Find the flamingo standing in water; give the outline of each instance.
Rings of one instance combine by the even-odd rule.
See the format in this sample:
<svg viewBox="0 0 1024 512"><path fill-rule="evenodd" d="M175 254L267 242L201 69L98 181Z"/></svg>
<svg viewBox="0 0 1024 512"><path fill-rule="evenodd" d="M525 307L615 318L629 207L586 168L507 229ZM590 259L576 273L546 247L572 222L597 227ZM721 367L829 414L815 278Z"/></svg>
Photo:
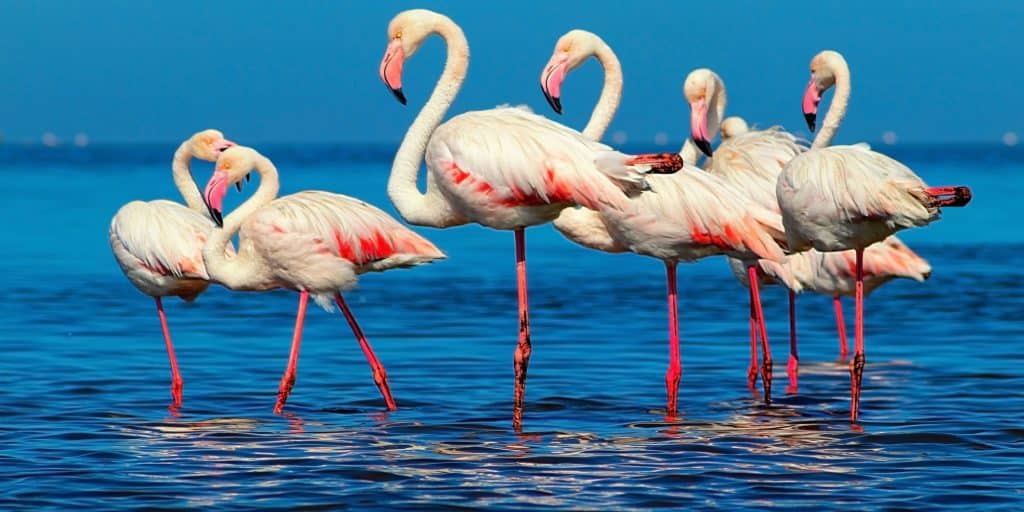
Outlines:
<svg viewBox="0 0 1024 512"><path fill-rule="evenodd" d="M519 311L519 339L514 355L514 379L513 428L520 431L527 370L531 349L528 313L524 228L552 221L566 206L579 205L594 209L627 208L628 196L644 188L644 172L673 172L682 166L676 154L629 156L611 151L609 147L588 139L580 133L523 109L502 107L462 114L440 124L467 74L469 48L463 32L451 19L429 10L415 9L397 14L387 27L388 45L380 66L380 77L401 103L406 103L402 88L402 67L429 35L439 34L448 45L445 68L430 97L410 127L396 155L388 185L388 195L403 218L414 225L448 227L473 222L496 229L514 231ZM425 194L419 191L416 180L420 164L425 158L428 171Z"/></svg>
<svg viewBox="0 0 1024 512"><path fill-rule="evenodd" d="M234 146L220 156L203 196L211 215L219 228L213 230L202 253L210 279L233 290L259 291L283 288L299 291L298 310L288 365L281 381L274 412L281 413L294 383L306 308L311 293L316 302L330 312L332 299L342 311L373 371L374 380L390 410L396 409L385 371L340 293L357 285L358 274L419 265L446 257L438 248L379 209L355 198L321 191L306 191L275 199L279 189L278 173L271 161L251 148ZM260 174L260 185L256 192L227 217L222 217L222 204L229 185L238 183L254 169ZM234 235L240 232L239 252L234 258L225 258L224 250Z"/></svg>
<svg viewBox="0 0 1024 512"><path fill-rule="evenodd" d="M111 247L117 263L131 283L143 293L154 298L170 363L172 378L172 408L181 407L183 385L162 303L162 296L177 296L191 302L207 289L209 277L202 260L201 252L208 233L215 226L204 214L205 206L188 166L192 157L214 162L222 151L233 145L218 130L205 130L195 134L182 143L175 153L172 163L172 178L188 207L169 200L133 201L122 206L112 219L108 234Z"/></svg>
<svg viewBox="0 0 1024 512"><path fill-rule="evenodd" d="M653 176L647 179L651 189L630 200L631 208L625 211L596 211L580 208L566 208L554 222L555 227L569 239L586 247L609 252L632 251L662 260L666 267L669 318L670 360L666 375L667 409L670 414L676 414L678 384L681 373L679 350L676 268L679 261L693 261L703 257L722 254L743 258L767 258L778 260L784 255L774 238L782 238L780 217L756 206L749 207L742 193L719 178L690 167L670 176ZM557 41L554 53L541 74L541 87L552 108L561 112L561 87L567 73L595 54L606 70L606 80L598 103L584 132L588 137L599 138L607 127L617 108L622 86L621 69L613 52L600 38L589 32L572 30ZM697 151L690 147L694 160Z"/></svg>
<svg viewBox="0 0 1024 512"><path fill-rule="evenodd" d="M691 109L691 137L683 148L684 159L696 156L690 147L690 141L709 157L704 166L706 170L739 188L754 203L779 215L779 208L775 193L775 184L783 166L794 157L808 149L792 135L777 127L761 130L747 130L724 139L712 155L710 141L719 130L720 121L723 117L727 101L726 88L720 77L710 69L700 68L689 73L684 82L683 94ZM764 285L782 283L788 290L790 313L790 354L786 369L790 383L787 391L795 392L797 388L798 360L795 325L795 296L800 290L800 285L786 267L771 261L746 260L741 262L730 261L730 266L739 282L750 289L751 361L748 371L748 385L753 389L757 374L757 332L760 332L763 357L761 368L766 403L770 403L771 396L772 360L764 317L758 312L760 307L759 287L750 284ZM780 219L777 242L785 247L786 243Z"/></svg>
<svg viewBox="0 0 1024 512"><path fill-rule="evenodd" d="M856 273L855 352L850 364L851 384L851 421L857 421L862 378L865 363L863 329L864 249L902 229L927 225L939 218L941 207L963 207L971 200L971 193L967 186L929 187L911 170L894 159L873 151L862 145L828 147L845 114L850 91L850 73L845 59L835 51L822 51L811 60L811 78L803 97L803 113L810 129L814 130L818 105L825 89L837 87L832 102L810 150L792 159L784 168L777 183L777 195L790 248L797 251L813 248L823 252L854 249Z"/></svg>

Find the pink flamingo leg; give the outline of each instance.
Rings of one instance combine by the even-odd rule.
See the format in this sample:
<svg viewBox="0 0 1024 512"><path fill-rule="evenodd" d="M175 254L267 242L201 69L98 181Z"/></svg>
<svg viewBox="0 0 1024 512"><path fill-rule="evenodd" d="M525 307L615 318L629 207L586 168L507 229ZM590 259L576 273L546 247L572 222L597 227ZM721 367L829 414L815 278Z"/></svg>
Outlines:
<svg viewBox="0 0 1024 512"><path fill-rule="evenodd" d="M669 363L666 375L667 401L667 412L671 415L677 414L677 402L678 386L681 375L680 346L678 328L677 283L676 274L676 262L666 262L666 266L669 321Z"/></svg>
<svg viewBox="0 0 1024 512"><path fill-rule="evenodd" d="M761 338L763 357L761 375L764 389L765 399L765 404L770 406L771 402L772 368L773 364L766 329L765 321L759 293L757 277L757 271L755 265L749 265L748 272L756 317L759 325L759 330Z"/></svg>
<svg viewBox="0 0 1024 512"><path fill-rule="evenodd" d="M295 383L297 364L300 349L302 332L309 296L309 291L304 290L300 292L298 308L290 355L287 368L281 380L276 404L274 408L274 414L281 414L286 401Z"/></svg>
<svg viewBox="0 0 1024 512"><path fill-rule="evenodd" d="M390 390L385 369L376 356L373 350L340 293L335 293L335 301L343 313L358 341L362 350L372 369L375 382L386 403L387 408L392 411L398 410Z"/></svg>
<svg viewBox="0 0 1024 512"><path fill-rule="evenodd" d="M859 404L863 372L865 364L863 327L864 329L863 282L863 248L856 248L856 271L857 275L856 286L855 351L854 356L850 363L851 385L851 422L857 421L859 414Z"/></svg>
<svg viewBox="0 0 1024 512"><path fill-rule="evenodd" d="M155 297L156 306L161 325L170 363L172 379L171 393L172 395L172 410L180 407L182 400L183 384L183 380L180 374L172 342L165 314L163 309L161 297Z"/></svg>
<svg viewBox="0 0 1024 512"><path fill-rule="evenodd" d="M756 314L752 292L748 288L748 298L750 307L749 316L751 355L751 360L747 376L748 384L748 388L756 393L756 385L758 369L757 334L757 325Z"/></svg>
<svg viewBox="0 0 1024 512"><path fill-rule="evenodd" d="M839 359L844 362L848 357L848 346L846 330L846 326L844 318L842 305L840 296L836 295L833 299L834 308L837 325L840 349Z"/></svg>
<svg viewBox="0 0 1024 512"><path fill-rule="evenodd" d="M514 232L515 236L515 250L519 313L519 340L514 355L515 386L514 393L513 428L517 431L521 431L526 379L529 360L532 351L529 324L524 228L516 228Z"/></svg>
<svg viewBox="0 0 1024 512"><path fill-rule="evenodd" d="M789 294L790 348L789 359L787 365L787 375L789 379L789 385L787 389L787 393L796 393L798 389L799 360L797 348L796 313L795 301L796 297L796 293L790 289Z"/></svg>

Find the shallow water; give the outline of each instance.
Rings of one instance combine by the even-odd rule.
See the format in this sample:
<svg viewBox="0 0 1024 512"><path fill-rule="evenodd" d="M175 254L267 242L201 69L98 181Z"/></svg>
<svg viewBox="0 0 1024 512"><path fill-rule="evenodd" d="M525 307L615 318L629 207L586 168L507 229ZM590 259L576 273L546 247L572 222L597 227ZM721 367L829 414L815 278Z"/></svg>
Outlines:
<svg viewBox="0 0 1024 512"><path fill-rule="evenodd" d="M213 289L194 304L168 299L166 307L185 383L184 407L169 412L169 371L153 303L122 278L105 242L108 220L121 204L135 198L175 197L166 168L173 146L42 150L0 146L0 172L7 186L3 284L0 377L0 507L176 508L255 508L453 509L714 507L925 508L964 506L1017 510L1024 506L1024 397L1022 297L1024 233L1014 221L1024 166L1021 151L998 148L898 148L894 153L934 184L967 183L976 194L970 207L902 238L934 265L934 276L925 284L901 280L882 287L867 300L867 363L860 429L848 424L849 377L839 362L829 299L807 295L799 300L801 376L799 393L785 394L786 296L774 287L764 292L775 359L775 402L767 408L745 388L748 347L745 294L719 259L679 267L683 366L679 418L667 419L663 409L667 353L663 266L639 256L600 254L575 247L547 226L527 231L534 350L529 373L524 434L510 430L513 347L517 339L512 234L470 227L419 230L447 252L450 259L427 267L367 275L347 298L387 371L400 410L386 413L364 360L342 316L310 308L297 381L283 417L270 413L287 358L297 296L293 293L242 294ZM392 211L383 191L390 158L386 148L266 148L281 168L285 193L313 187L355 195ZM199 180L208 178L210 165L195 165Z"/></svg>

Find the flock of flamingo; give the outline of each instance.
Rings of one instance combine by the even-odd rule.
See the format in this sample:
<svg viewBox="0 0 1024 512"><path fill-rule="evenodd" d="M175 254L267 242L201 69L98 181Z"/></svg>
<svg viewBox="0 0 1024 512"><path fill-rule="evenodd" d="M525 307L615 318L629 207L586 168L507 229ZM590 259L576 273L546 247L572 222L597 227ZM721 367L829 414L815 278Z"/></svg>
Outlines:
<svg viewBox="0 0 1024 512"><path fill-rule="evenodd" d="M679 153L624 155L599 141L618 109L623 81L620 63L609 46L593 33L574 29L560 38L539 80L550 107L561 114L561 87L568 74L594 55L605 69L604 88L586 127L580 132L522 108L504 107L463 113L441 123L466 77L470 51L462 29L445 15L420 9L401 12L390 22L379 76L403 106L402 66L433 33L445 39L447 56L441 78L404 137L394 159L386 192L400 215L408 224L445 228L471 223L514 232L520 332L514 354L513 426L520 430L531 345L526 271L525 228L550 222L567 238L586 247L607 252L632 252L663 260L667 273L670 357L666 378L668 414L675 414L681 373L677 311L676 264L725 254L738 281L749 289L751 356L747 384L754 390L760 372L765 403L770 404L773 365L759 292L761 285L780 284L789 290L790 348L787 370L790 393L797 390L798 360L794 302L796 293L810 290L833 298L843 360L848 353L840 295L856 297L854 358L850 359L851 391L850 420L857 421L864 364L863 297L892 278L927 279L930 265L894 236L894 232L938 220L941 207L965 206L972 198L968 187L929 187L906 166L863 145L830 146L846 111L851 85L849 68L840 53L825 50L814 57L802 107L807 125L814 131L821 94L835 86L832 102L810 147L779 127L752 131L741 118L724 118L727 91L720 77L708 69L694 70L686 78L682 92L691 109L691 135ZM355 286L360 273L415 266L447 257L439 248L380 209L352 197L321 191L306 191L278 198L278 173L273 163L255 150L232 143L217 130L205 130L186 140L174 155L171 174L187 205L164 200L127 203L113 218L108 236L117 262L133 285L155 300L171 367L173 409L181 405L183 386L161 300L168 295L192 301L212 283L243 292L287 288L300 294L290 355L274 410L280 414L294 384L305 314L310 294L324 309L341 308L371 367L375 382L389 410L396 409L385 372L341 294ZM260 175L258 190L228 215L222 213L223 199L232 184L240 191L253 170ZM191 158L217 162L211 178L201 193L188 168ZM422 161L427 168L425 193L416 184ZM713 149L710 142L719 131L723 142ZM702 168L696 167L701 152L707 155Z"/></svg>

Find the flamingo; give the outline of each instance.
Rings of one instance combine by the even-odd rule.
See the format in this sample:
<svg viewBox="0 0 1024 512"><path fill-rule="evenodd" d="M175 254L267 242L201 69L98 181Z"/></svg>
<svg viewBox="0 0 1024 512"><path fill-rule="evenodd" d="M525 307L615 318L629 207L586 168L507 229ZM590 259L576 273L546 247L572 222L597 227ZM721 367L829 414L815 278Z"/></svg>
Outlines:
<svg viewBox="0 0 1024 512"><path fill-rule="evenodd" d="M305 191L275 199L279 189L277 169L270 160L251 148L236 146L223 152L205 189L203 198L218 228L213 230L202 253L210 279L233 290L260 291L282 288L299 291L298 309L288 365L280 384L274 412L280 415L294 383L306 308L310 294L322 308L330 311L332 299L342 311L372 369L374 380L389 410L397 409L388 384L386 373L341 294L357 285L358 274L419 265L444 258L445 254L427 240L404 226L381 210L356 198L320 191ZM254 169L260 174L260 185L255 193L226 217L222 217L222 204L229 185L238 183ZM240 231L239 254L227 259L223 250Z"/></svg>
<svg viewBox="0 0 1024 512"><path fill-rule="evenodd" d="M810 249L789 256L781 271L778 265L762 264L758 277L762 285L775 284L785 276L791 276L797 280L802 291L810 291L832 297L840 349L838 358L844 362L848 356L848 348L841 296L853 296L855 292L855 251L823 252ZM895 278L906 278L921 282L931 277L931 265L893 234L881 242L870 245L864 252L865 284L865 295L869 294L876 288ZM722 120L720 132L723 141L749 131L749 126L742 117L732 116ZM747 275L742 263L736 260L730 260L730 265L736 279L746 286ZM791 374L790 386L794 392L797 384L795 374ZM791 333L795 333L795 315L791 309ZM792 341L794 355L796 351L795 334Z"/></svg>
<svg viewBox="0 0 1024 512"><path fill-rule="evenodd" d="M780 212L775 193L775 184L784 164L807 149L792 135L777 127L760 130L747 130L724 139L712 155L710 141L719 130L720 121L723 117L727 101L725 84L717 74L706 68L700 68L689 73L684 81L683 94L691 109L691 135L683 149L685 159L695 157L691 142L709 157L704 166L707 171L720 177L745 193L750 200L776 214ZM790 349L787 371L789 382L788 392L795 392L797 388L798 362L795 326L795 297L802 287L790 271L776 262L749 260L740 265L730 261L730 266L739 282L750 289L751 317L751 361L748 371L748 386L754 389L757 373L756 336L760 333L764 357L761 368L766 404L771 402L772 361L764 317L757 313L760 298L757 287L750 287L751 282L763 285L782 283L788 290L790 317ZM780 221L778 242L783 245L787 244ZM736 272L742 268L747 272Z"/></svg>
<svg viewBox="0 0 1024 512"><path fill-rule="evenodd" d="M188 207L168 200L132 201L121 207L112 219L108 234L110 245L117 263L130 282L143 293L154 298L170 363L172 379L171 390L173 409L181 406L184 381L180 374L162 302L164 296L177 296L188 302L195 300L208 286L208 275L202 260L201 251L208 232L213 228L213 223L204 214L205 207L189 168L192 157L213 162L222 151L233 145L220 131L210 129L199 132L183 142L175 152L172 163L172 178Z"/></svg>
<svg viewBox="0 0 1024 512"><path fill-rule="evenodd" d="M855 249L856 284L855 289L855 351L850 363L851 387L851 422L857 421L864 364L863 309L864 249L902 229L924 226L938 219L942 207L963 207L972 199L970 189L965 186L930 187L907 167L895 160L861 145L828 147L845 114L850 92L850 74L846 61L838 52L825 50L811 60L811 78L803 97L803 112L809 128L814 131L818 105L824 92L835 85L836 91L826 116L810 150L792 159L784 168L777 183L777 196L791 250L801 251L811 248L827 252Z"/></svg>
<svg viewBox="0 0 1024 512"><path fill-rule="evenodd" d="M627 207L629 195L643 188L645 172L675 172L681 165L677 154L631 156L611 151L609 147L588 139L579 133L522 108L505 107L464 113L440 124L464 81L469 61L468 43L460 27L445 15L417 8L399 13L390 22L387 30L388 44L379 69L381 78L402 105L407 101L401 87L404 61L412 56L427 37L437 33L447 44L446 64L437 85L406 134L396 154L387 188L390 199L403 218L411 224L444 228L474 222L491 228L514 231L519 315L519 339L514 354L513 429L521 431L526 375L532 348L529 329L524 228L552 221L566 206L579 205L594 209ZM428 170L425 194L417 188L417 173L424 158Z"/></svg>
<svg viewBox="0 0 1024 512"><path fill-rule="evenodd" d="M689 166L682 172L668 176L654 176L647 178L651 189L630 200L632 208L624 213L616 210L600 211L578 208L566 208L554 222L555 227L569 239L583 246L607 252L629 251L661 259L665 264L668 296L670 361L666 374L667 410L670 415L677 413L677 393L680 376L676 266L679 261L690 261L709 256L723 254L745 258L763 257L777 260L782 258L782 250L775 241L784 237L779 216L755 205L748 208L741 192L718 177ZM606 70L606 80L599 101L584 132L589 138L600 138L614 115L621 93L621 69L613 52L597 35L574 29L558 40L554 53L541 74L541 87L552 108L561 112L561 87L567 73L595 54ZM696 159L696 148L688 147L682 157Z"/></svg>

